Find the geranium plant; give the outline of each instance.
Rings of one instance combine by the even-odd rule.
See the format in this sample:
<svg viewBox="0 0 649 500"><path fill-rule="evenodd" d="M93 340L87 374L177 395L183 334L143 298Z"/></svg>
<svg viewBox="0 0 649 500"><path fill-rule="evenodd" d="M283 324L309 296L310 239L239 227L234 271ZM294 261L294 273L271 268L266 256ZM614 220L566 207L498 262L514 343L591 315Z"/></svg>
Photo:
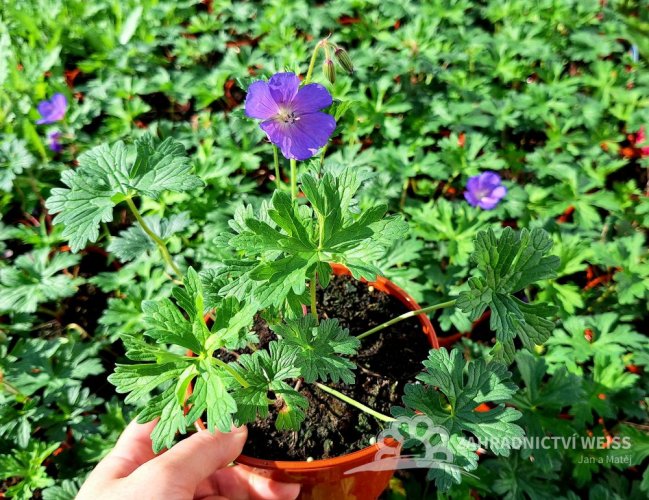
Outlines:
<svg viewBox="0 0 649 500"><path fill-rule="evenodd" d="M145 335L122 334L130 364L119 364L109 379L130 403L144 403L139 421L159 420L152 435L154 451L171 446L177 433L184 433L205 413L208 428L228 432L232 426L267 418L272 408L277 430L298 430L309 402L300 391L301 384L311 384L385 423L395 420L394 416L422 414L448 430L455 459L450 468L430 472L441 488L460 478L458 470L476 468L476 446L467 441L467 434L483 440L492 436L522 436L518 411L503 405L516 390L506 366L513 361L517 343L530 351L547 339L553 326L550 306L529 302L521 293L540 280L552 277L559 258L547 255L553 243L542 229L515 231L506 227L498 237L492 229L478 234L472 259L476 272L457 297L402 315L354 337L336 318L323 318L318 314L317 287L326 288L332 279L332 264L344 265L356 279L375 280L382 270L376 265L394 243L407 236L408 226L401 216L387 215L388 207L382 204L360 208L355 197L364 179L357 170L334 163L312 162L298 178L297 160L307 160L325 147L335 128L335 118L324 111L332 105L332 96L322 84L309 83L316 54L302 84L295 73L279 73L250 85L245 107L247 116L262 120L260 125L275 148L290 161L291 177L289 192L280 183L269 201L256 208L241 205L217 242L237 257L199 273L192 266L182 271L165 245L164 220L152 227L141 215L134 201L139 197L159 198L166 191L192 191L202 186L180 144L171 138L159 142L148 136L129 147L122 143L99 146L80 156L78 169L64 173L66 188L53 190L47 205L75 251L98 238L100 223L111 219L114 205L125 201L143 232L155 244L178 281L171 298L143 301ZM327 384L331 382L354 385L356 364L352 360L364 340L409 317L455 306L476 320L489 308L497 342L490 361L465 364L460 352L431 351L416 384L406 385L402 408L394 407L393 416L382 414ZM495 173L471 180L467 198L491 209L506 192ZM276 338L262 348L250 325L259 313L268 320ZM473 409L484 402L493 405L487 412L475 413ZM127 256L129 240L121 241L120 251ZM315 49L334 50L325 39ZM492 447L495 454L509 454L509 448ZM279 158L275 149L276 168L279 172Z"/></svg>

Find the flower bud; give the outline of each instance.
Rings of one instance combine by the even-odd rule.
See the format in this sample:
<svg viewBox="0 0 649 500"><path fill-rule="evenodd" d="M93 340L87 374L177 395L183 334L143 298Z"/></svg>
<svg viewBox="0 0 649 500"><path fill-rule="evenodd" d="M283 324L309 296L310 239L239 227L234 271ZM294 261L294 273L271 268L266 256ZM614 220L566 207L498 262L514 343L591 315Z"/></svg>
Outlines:
<svg viewBox="0 0 649 500"><path fill-rule="evenodd" d="M331 59L327 58L323 64L323 72L325 76L332 84L335 83L336 75L336 71L334 63Z"/></svg>
<svg viewBox="0 0 649 500"><path fill-rule="evenodd" d="M349 55L345 49L338 47L334 50L334 54L340 64L344 70L351 74L354 72L353 64Z"/></svg>

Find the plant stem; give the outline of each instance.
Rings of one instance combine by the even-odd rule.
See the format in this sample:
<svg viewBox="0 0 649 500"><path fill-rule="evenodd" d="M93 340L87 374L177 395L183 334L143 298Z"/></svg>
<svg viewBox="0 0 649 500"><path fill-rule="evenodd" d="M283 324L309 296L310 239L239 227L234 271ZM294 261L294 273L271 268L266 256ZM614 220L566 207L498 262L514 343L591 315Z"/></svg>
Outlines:
<svg viewBox="0 0 649 500"><path fill-rule="evenodd" d="M362 339L369 336L390 326L404 320L420 314L424 314L436 310L454 306L457 300L452 300L447 302L437 304L413 311L410 311L394 318L367 331L357 336L358 339Z"/></svg>
<svg viewBox="0 0 649 500"><path fill-rule="evenodd" d="M250 387L250 384L235 370L225 362L215 357L210 358L218 365L223 368L230 373L241 386L245 388Z"/></svg>
<svg viewBox="0 0 649 500"><path fill-rule="evenodd" d="M317 310L316 294L317 280L317 273L318 272L314 271L313 276L310 282L310 303L311 313L315 320L318 325L319 321Z"/></svg>
<svg viewBox="0 0 649 500"><path fill-rule="evenodd" d="M313 52L311 57L309 66L304 80L301 84L306 85L310 82L314 68L316 60L317 55L323 41L319 41L316 46Z"/></svg>
<svg viewBox="0 0 649 500"><path fill-rule="evenodd" d="M295 159L290 159L291 192L291 197L294 201L297 197L297 163Z"/></svg>
<svg viewBox="0 0 649 500"><path fill-rule="evenodd" d="M274 167L275 173L275 180L277 189L281 189L281 181L279 165L278 149L274 144L273 146Z"/></svg>
<svg viewBox="0 0 649 500"><path fill-rule="evenodd" d="M172 269L179 279L183 280L183 275L181 271L174 262L170 254L164 241L156 235L146 223L131 198L126 198L126 201L131 211L144 231L156 244L159 248L163 258Z"/></svg>
<svg viewBox="0 0 649 500"><path fill-rule="evenodd" d="M379 420L386 422L391 422L397 420L378 412L357 401L334 389L320 383L315 382L315 385L320 389L355 407L364 412L371 415Z"/></svg>

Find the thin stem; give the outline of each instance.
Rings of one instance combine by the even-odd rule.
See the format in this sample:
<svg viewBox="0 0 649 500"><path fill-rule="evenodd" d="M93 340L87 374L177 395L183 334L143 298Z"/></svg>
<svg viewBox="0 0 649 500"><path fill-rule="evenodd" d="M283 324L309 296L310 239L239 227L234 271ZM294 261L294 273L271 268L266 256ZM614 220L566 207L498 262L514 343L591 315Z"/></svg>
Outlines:
<svg viewBox="0 0 649 500"><path fill-rule="evenodd" d="M359 402L334 389L317 382L314 384L320 389L355 407L364 412L371 415L379 420L386 422L391 422L397 420L395 419L378 412Z"/></svg>
<svg viewBox="0 0 649 500"><path fill-rule="evenodd" d="M440 309L455 306L456 300L452 300L447 302L437 304L413 311L410 311L394 318L367 331L357 336L358 339L362 339L371 335L403 320L422 314L428 313Z"/></svg>
<svg viewBox="0 0 649 500"><path fill-rule="evenodd" d="M126 198L126 201L131 211L144 231L156 244L160 250L163 258L172 269L177 276L182 280L183 276L182 272L174 262L170 254L164 241L156 235L146 223L131 198Z"/></svg>
<svg viewBox="0 0 649 500"><path fill-rule="evenodd" d="M0 378L0 387L2 387L9 393L18 396L23 394L16 388L11 384L5 380L1 377Z"/></svg>
<svg viewBox="0 0 649 500"><path fill-rule="evenodd" d="M297 163L295 159L290 159L291 192L291 196L294 201L297 197Z"/></svg>
<svg viewBox="0 0 649 500"><path fill-rule="evenodd" d="M316 46L313 52L307 72L307 73L303 82L301 84L306 85L310 82L314 68L318 52L321 46L322 42L321 40Z"/></svg>
<svg viewBox="0 0 649 500"><path fill-rule="evenodd" d="M310 303L311 313L315 320L317 325L319 322L317 310L316 294L317 280L317 272L314 271L313 276L310 282Z"/></svg>
<svg viewBox="0 0 649 500"><path fill-rule="evenodd" d="M278 148L274 145L273 146L273 157L274 161L275 179L277 189L281 189L281 182L279 164Z"/></svg>
<svg viewBox="0 0 649 500"><path fill-rule="evenodd" d="M250 387L250 385L239 373L226 363L218 358L212 357L211 359L218 365L223 368L231 374L235 380L237 380L241 386L245 388Z"/></svg>

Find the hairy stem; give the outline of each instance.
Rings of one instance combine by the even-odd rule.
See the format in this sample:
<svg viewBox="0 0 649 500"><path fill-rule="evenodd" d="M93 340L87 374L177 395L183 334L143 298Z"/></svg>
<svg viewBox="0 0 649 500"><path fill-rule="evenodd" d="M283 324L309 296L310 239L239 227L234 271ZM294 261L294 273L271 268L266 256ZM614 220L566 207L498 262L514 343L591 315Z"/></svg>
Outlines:
<svg viewBox="0 0 649 500"><path fill-rule="evenodd" d="M235 370L225 362L215 357L210 358L218 365L230 373L233 377L242 387L246 388L250 386L250 384Z"/></svg>
<svg viewBox="0 0 649 500"><path fill-rule="evenodd" d="M322 41L319 41L316 45L312 54L306 76L302 84L306 85L310 82L315 65L317 55L322 44Z"/></svg>
<svg viewBox="0 0 649 500"><path fill-rule="evenodd" d="M291 196L294 201L297 197L297 161L294 159L290 159L291 192Z"/></svg>
<svg viewBox="0 0 649 500"><path fill-rule="evenodd" d="M273 147L273 155L274 163L275 177L275 181L277 189L281 189L281 181L279 165L278 149L274 144Z"/></svg>
<svg viewBox="0 0 649 500"><path fill-rule="evenodd" d="M316 294L317 282L317 273L318 272L314 271L313 276L310 282L310 305L311 313L315 320L318 325L319 321L317 310Z"/></svg>
<svg viewBox="0 0 649 500"><path fill-rule="evenodd" d="M367 331L357 336L358 339L362 339L369 336L390 326L404 320L421 314L425 314L440 309L455 306L456 300L452 300L447 302L437 304L413 311L410 311L394 318Z"/></svg>
<svg viewBox="0 0 649 500"><path fill-rule="evenodd" d="M391 422L396 420L396 419L378 412L334 389L320 383L315 383L316 386L322 390L353 406L366 413L382 421L387 422Z"/></svg>
<svg viewBox="0 0 649 500"><path fill-rule="evenodd" d="M126 198L126 201L131 211L143 230L156 244L159 248L163 258L172 269L179 279L183 280L183 275L181 271L174 262L170 254L164 241L156 235L146 223L131 198Z"/></svg>

